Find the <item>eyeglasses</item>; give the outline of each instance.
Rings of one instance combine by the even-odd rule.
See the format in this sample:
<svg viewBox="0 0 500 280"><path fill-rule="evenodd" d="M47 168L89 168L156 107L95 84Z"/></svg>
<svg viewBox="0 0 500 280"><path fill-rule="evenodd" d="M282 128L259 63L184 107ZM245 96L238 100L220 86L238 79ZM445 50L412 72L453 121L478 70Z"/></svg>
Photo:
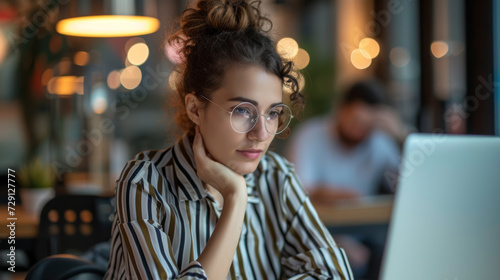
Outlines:
<svg viewBox="0 0 500 280"><path fill-rule="evenodd" d="M272 107L266 114L259 114L258 110L252 103L246 102L239 103L231 112L225 109L202 94L198 93L201 96L218 107L230 114L230 123L233 129L234 130L239 133L245 133L253 129L259 120L259 116L263 115L265 118L265 127L267 132L274 135L279 134L287 128L293 116L289 107L283 104Z"/></svg>

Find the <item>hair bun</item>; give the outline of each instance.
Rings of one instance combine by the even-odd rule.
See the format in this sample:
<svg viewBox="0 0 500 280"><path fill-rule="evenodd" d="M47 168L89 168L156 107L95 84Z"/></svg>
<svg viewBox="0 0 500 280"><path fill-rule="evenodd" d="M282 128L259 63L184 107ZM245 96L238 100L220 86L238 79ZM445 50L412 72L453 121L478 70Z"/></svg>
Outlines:
<svg viewBox="0 0 500 280"><path fill-rule="evenodd" d="M235 31L249 29L253 29L259 31L268 31L263 29L265 22L272 23L269 19L261 15L259 8L261 1L254 1L249 3L245 0L198 0L194 8L185 9L181 17L181 28L184 34L189 37L195 38L201 35L207 35L224 31Z"/></svg>
<svg viewBox="0 0 500 280"><path fill-rule="evenodd" d="M208 7L206 21L208 25L220 30L228 30L232 31L241 30L249 28L254 28L258 26L260 15L258 9L256 9L244 0L225 0L221 1L207 1L214 6Z"/></svg>

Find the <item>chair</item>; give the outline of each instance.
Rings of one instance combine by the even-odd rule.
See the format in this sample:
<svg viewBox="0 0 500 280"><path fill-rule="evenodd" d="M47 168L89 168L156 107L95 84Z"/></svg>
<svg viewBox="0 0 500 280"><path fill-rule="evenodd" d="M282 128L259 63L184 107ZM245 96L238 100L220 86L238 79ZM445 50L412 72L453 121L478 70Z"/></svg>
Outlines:
<svg viewBox="0 0 500 280"><path fill-rule="evenodd" d="M36 243L35 258L38 261L48 256L56 254L71 254L78 255L86 251L96 244L110 239L114 210L114 197L106 197L91 195L58 195L46 203L41 212L38 238Z"/></svg>
<svg viewBox="0 0 500 280"><path fill-rule="evenodd" d="M67 279L78 280L94 280L103 279L106 269L91 262L73 255L66 255L62 254L60 255L56 255L50 256L36 263L28 272L25 279L28 280L43 280L47 279L56 280L63 280Z"/></svg>

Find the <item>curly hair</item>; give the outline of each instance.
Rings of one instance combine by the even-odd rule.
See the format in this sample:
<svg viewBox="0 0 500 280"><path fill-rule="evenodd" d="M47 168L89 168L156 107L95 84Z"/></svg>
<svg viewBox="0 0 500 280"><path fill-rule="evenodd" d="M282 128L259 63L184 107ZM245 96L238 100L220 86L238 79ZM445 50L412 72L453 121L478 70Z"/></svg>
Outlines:
<svg viewBox="0 0 500 280"><path fill-rule="evenodd" d="M300 74L299 70L294 66L292 61L285 61L276 50L275 44L267 34L272 29L272 22L260 12L260 1L249 2L242 0L199 0L195 2L194 7L185 9L180 18L180 28L168 37L166 44L180 46L179 54L182 58L176 69L179 75L175 83L176 92L173 96L173 105L177 110L176 122L179 128L190 135L194 135L195 124L188 118L185 106L185 96L189 93L203 93L209 97L213 91L219 89L223 81L226 70L233 64L252 64L257 65L280 78L284 87L289 93L289 100L294 115L299 117L305 106L304 96L299 89L298 78ZM289 128L277 137L284 138L288 136L290 132ZM201 98L200 102L208 102ZM266 30L266 25L270 26Z"/></svg>

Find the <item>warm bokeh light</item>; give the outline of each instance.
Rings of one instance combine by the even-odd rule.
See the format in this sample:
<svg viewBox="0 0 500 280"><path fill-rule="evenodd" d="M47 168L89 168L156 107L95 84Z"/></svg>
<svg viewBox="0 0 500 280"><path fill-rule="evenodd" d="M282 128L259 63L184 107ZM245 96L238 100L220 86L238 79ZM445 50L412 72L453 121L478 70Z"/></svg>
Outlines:
<svg viewBox="0 0 500 280"><path fill-rule="evenodd" d="M107 100L103 97L98 97L94 99L92 103L92 107L94 111L96 114L100 114L104 113L107 107Z"/></svg>
<svg viewBox="0 0 500 280"><path fill-rule="evenodd" d="M371 65L372 60L368 54L364 50L356 49L351 52L351 62L355 68L360 69L365 69Z"/></svg>
<svg viewBox="0 0 500 280"><path fill-rule="evenodd" d="M69 76L57 76L52 78L48 81L47 88L48 92L52 94L56 94L62 96L66 96L74 94L74 93L83 94L83 81L84 83L83 77Z"/></svg>
<svg viewBox="0 0 500 280"><path fill-rule="evenodd" d="M83 66L87 65L88 62L90 57L89 54L89 53L83 51L79 51L75 54L74 58L74 62L76 65Z"/></svg>
<svg viewBox="0 0 500 280"><path fill-rule="evenodd" d="M51 78L53 77L53 71L50 67L49 69L47 69L43 72L41 80L41 84L44 86L46 86Z"/></svg>
<svg viewBox="0 0 500 280"><path fill-rule="evenodd" d="M359 44L359 48L360 50L364 50L369 56L369 57L373 59L373 58L377 57L380 51L380 47L377 41L371 38L365 38L361 40Z"/></svg>
<svg viewBox="0 0 500 280"><path fill-rule="evenodd" d="M179 73L176 71L172 71L169 76L168 81L168 83L171 89L176 90L176 84L177 80L179 77Z"/></svg>
<svg viewBox="0 0 500 280"><path fill-rule="evenodd" d="M155 18L142 16L109 15L105 15L103 16L91 16L70 18L59 21L56 26L56 31L64 35L84 37L116 37L135 36L153 33L159 28L159 20Z"/></svg>
<svg viewBox="0 0 500 280"><path fill-rule="evenodd" d="M436 41L431 44L431 51L433 55L437 58L440 58L444 56L448 53L449 47L447 43L443 41Z"/></svg>
<svg viewBox="0 0 500 280"><path fill-rule="evenodd" d="M304 49L300 48L299 49L296 55L292 60L294 64L295 64L297 68L302 69L306 67L309 63L310 61L310 57L308 53Z"/></svg>
<svg viewBox="0 0 500 280"><path fill-rule="evenodd" d="M292 59L297 55L299 48L297 43L294 39L290 38L283 38L278 41L277 46L277 51L283 58L291 60Z"/></svg>
<svg viewBox="0 0 500 280"><path fill-rule="evenodd" d="M107 77L107 84L110 89L117 89L120 85L120 71L116 70L114 70L110 72Z"/></svg>
<svg viewBox="0 0 500 280"><path fill-rule="evenodd" d="M149 55L149 50L148 46L144 43L137 43L130 47L128 51L127 56L127 60L132 64L137 66L143 64L147 59Z"/></svg>
<svg viewBox="0 0 500 280"><path fill-rule="evenodd" d="M6 56L8 52L9 44L7 39L1 29L0 30L0 63L1 65Z"/></svg>
<svg viewBox="0 0 500 280"><path fill-rule="evenodd" d="M129 66L122 70L120 76L120 81L123 87L130 90L136 88L140 83L142 78L142 74L140 69L136 66Z"/></svg>
<svg viewBox="0 0 500 280"><path fill-rule="evenodd" d="M410 61L410 54L406 48L400 47L394 47L390 52L390 60L392 64L396 67L403 67L407 65Z"/></svg>
<svg viewBox="0 0 500 280"><path fill-rule="evenodd" d="M108 106L107 95L107 91L105 85L102 83L98 83L93 86L92 90L91 99L91 104L93 111L97 114L103 114L106 110Z"/></svg>

